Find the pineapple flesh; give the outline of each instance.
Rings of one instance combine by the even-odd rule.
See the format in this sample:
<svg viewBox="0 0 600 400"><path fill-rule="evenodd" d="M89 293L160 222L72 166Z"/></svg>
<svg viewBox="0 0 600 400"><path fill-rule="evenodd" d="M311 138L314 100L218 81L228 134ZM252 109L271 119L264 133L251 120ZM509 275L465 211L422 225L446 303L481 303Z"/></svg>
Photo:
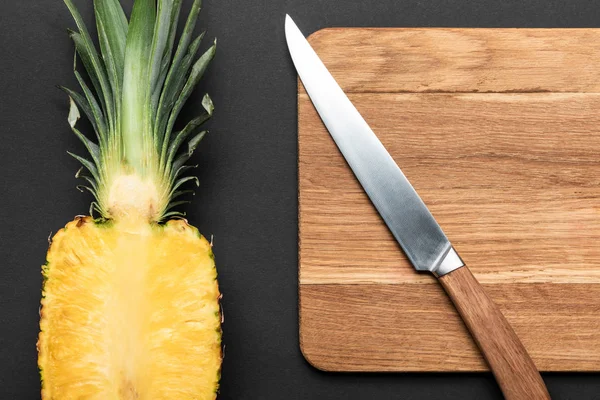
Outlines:
<svg viewBox="0 0 600 400"><path fill-rule="evenodd" d="M44 269L45 282L39 345L39 364L43 377L43 399L201 399L214 397L221 357L220 343L219 292L216 281L216 273L210 243L183 220L171 220L164 225L95 223L90 217L80 217L55 235Z"/></svg>
<svg viewBox="0 0 600 400"><path fill-rule="evenodd" d="M180 131L173 132L174 120L215 54L215 43L197 59L196 55L203 35L192 38L201 3L194 1L179 41L175 46L176 29L182 0L136 0L128 21L118 0L93 0L100 50L95 49L92 39L72 1L65 0L79 30L70 33L92 87L75 71L82 92L63 88L70 97L71 106L68 119L71 129L82 141L89 153L87 157L72 155L84 165L77 175L87 181L85 188L95 196L89 216L77 217L53 237L42 272L44 277L38 346L38 362L42 383L42 400L92 399L105 400L215 399L217 394L222 359L220 296L211 244L175 210L189 192L184 186L198 179L186 174L190 167L185 164L206 132L198 128L212 115L213 107L207 94L202 101L203 111ZM91 140L76 128L81 109L95 129L96 141Z"/></svg>

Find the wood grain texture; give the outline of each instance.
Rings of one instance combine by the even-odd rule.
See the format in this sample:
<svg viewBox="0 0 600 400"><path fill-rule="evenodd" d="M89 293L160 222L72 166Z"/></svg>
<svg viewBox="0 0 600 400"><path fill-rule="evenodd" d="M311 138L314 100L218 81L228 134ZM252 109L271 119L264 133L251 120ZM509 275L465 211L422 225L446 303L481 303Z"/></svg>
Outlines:
<svg viewBox="0 0 600 400"><path fill-rule="evenodd" d="M441 277L438 280L452 301L481 351L507 400L545 400L550 399L546 386L529 354L503 315L486 293L480 284L473 276L468 267L464 266Z"/></svg>
<svg viewBox="0 0 600 400"><path fill-rule="evenodd" d="M332 28L313 33L309 40L345 92L381 92L385 93L420 92L596 92L600 89L600 70L594 66L600 61L600 45L597 32L592 29L494 29L402 28L396 29Z"/></svg>
<svg viewBox="0 0 600 400"><path fill-rule="evenodd" d="M600 156L600 68L600 29L327 29L311 35L310 42L416 188L460 254L518 334L538 367L545 371L600 371ZM454 309L432 275L416 273L370 203L318 117L303 88L299 84L299 223L300 337L303 354L319 369L342 371L476 371L487 368Z"/></svg>

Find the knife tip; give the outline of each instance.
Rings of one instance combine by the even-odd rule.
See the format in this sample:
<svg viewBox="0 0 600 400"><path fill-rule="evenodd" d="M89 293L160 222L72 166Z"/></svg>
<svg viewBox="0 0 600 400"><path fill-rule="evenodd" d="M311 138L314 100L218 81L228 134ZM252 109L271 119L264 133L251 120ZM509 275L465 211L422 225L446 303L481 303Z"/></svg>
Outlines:
<svg viewBox="0 0 600 400"><path fill-rule="evenodd" d="M295 25L292 19L289 14L286 13L285 16L285 31L286 39L289 38L290 33L294 25Z"/></svg>
<svg viewBox="0 0 600 400"><path fill-rule="evenodd" d="M285 25L288 26L294 25L294 23L290 15L286 13L285 16Z"/></svg>

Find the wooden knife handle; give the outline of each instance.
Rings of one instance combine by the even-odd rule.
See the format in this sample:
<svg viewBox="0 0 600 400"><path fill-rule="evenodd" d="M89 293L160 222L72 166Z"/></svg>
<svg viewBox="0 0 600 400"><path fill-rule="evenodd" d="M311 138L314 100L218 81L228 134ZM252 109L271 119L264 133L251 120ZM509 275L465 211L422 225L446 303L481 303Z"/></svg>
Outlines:
<svg viewBox="0 0 600 400"><path fill-rule="evenodd" d="M497 306L489 297L467 267L463 266L445 275L437 278L451 299L485 358L507 400L527 400L550 399L546 386L529 354Z"/></svg>

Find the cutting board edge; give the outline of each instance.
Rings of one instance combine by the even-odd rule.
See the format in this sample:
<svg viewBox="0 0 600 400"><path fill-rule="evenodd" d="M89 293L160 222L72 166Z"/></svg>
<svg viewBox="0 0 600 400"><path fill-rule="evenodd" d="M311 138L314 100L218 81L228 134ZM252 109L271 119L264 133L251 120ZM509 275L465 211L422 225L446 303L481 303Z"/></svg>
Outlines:
<svg viewBox="0 0 600 400"><path fill-rule="evenodd" d="M375 373L379 372L402 373L479 373L490 372L482 357L478 357L479 365L473 365L473 359L468 357L465 363L470 366L465 368L460 367L461 363L455 361L451 363L436 363L434 367L431 362L423 365L405 364L399 363L397 367L382 366L363 363L351 362L343 366L338 362L332 361L326 357L319 357L318 355L323 349L316 345L316 340L305 340L307 332L306 324L302 323L303 315L306 307L303 302L303 291L315 286L325 286L320 284L299 284L298 294L299 298L299 349L306 362L314 368L321 371L334 373L355 372ZM582 359L566 358L558 360L540 360L538 356L533 358L540 371L546 373L597 373L600 369L600 359L594 362L584 361L589 367L582 367ZM324 284L328 286L357 286L354 284Z"/></svg>

